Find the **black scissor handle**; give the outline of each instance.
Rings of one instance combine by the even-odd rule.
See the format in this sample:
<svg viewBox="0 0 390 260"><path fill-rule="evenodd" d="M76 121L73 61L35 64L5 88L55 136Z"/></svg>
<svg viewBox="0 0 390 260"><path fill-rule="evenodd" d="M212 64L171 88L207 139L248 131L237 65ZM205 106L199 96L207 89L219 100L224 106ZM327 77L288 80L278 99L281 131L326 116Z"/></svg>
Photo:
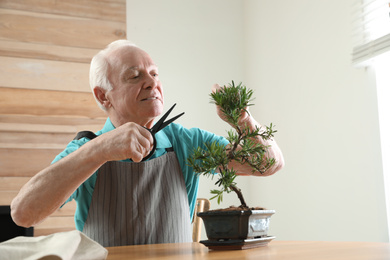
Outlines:
<svg viewBox="0 0 390 260"><path fill-rule="evenodd" d="M148 160L154 153L156 149L157 142L156 141L155 135L150 129L146 128L151 134L153 138L153 147L152 149L147 156L143 158L141 162Z"/></svg>

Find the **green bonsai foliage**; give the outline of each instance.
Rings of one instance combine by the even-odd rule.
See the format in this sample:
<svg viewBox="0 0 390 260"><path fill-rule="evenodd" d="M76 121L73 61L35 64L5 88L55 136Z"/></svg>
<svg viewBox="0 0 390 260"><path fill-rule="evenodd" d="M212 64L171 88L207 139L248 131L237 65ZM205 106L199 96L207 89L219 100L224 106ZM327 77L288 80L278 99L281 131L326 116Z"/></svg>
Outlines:
<svg viewBox="0 0 390 260"><path fill-rule="evenodd" d="M235 181L237 171L229 167L229 162L234 161L248 165L252 168L252 174L256 172L262 174L267 170L275 163L275 159L265 157L268 147L254 141L259 138L266 140L271 139L276 131L272 129L272 124L264 129L257 128L252 131L247 125L239 126L239 119L242 113L249 113L247 109L251 105L253 90L247 88L241 83L237 85L233 82L227 86L223 86L220 90L210 94L211 98L211 102L219 106L222 113L229 123L233 128L228 133L227 139L230 144L226 146L216 143L205 143L205 149L200 147L196 148L188 159L188 164L193 167L196 174L214 178L217 176L216 184L219 188L210 191L214 195L211 199L217 198L218 204L223 200L223 194L234 191L237 195L241 204L240 208L247 209L248 207L242 193Z"/></svg>

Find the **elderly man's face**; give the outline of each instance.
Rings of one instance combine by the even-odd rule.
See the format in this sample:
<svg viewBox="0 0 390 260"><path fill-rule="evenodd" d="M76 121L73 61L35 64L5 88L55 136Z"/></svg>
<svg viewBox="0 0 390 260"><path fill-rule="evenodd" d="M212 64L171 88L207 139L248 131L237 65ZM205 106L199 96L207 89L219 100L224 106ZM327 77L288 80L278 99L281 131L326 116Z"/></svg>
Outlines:
<svg viewBox="0 0 390 260"><path fill-rule="evenodd" d="M160 115L163 110L163 92L161 83L158 76L158 69L149 55L139 48L126 46L114 51L110 56L109 61L110 65L109 67L108 76L113 88L107 95L112 105L112 110L118 121L121 124L131 121L150 128L154 118Z"/></svg>

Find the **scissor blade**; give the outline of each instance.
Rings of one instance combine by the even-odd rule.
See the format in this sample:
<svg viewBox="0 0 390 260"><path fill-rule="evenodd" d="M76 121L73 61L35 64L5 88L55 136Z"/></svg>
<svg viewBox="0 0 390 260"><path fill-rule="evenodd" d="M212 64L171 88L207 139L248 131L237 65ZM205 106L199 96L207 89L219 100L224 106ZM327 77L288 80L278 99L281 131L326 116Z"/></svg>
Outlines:
<svg viewBox="0 0 390 260"><path fill-rule="evenodd" d="M164 121L168 116L173 109L176 105L176 103L159 119L159 121L149 130L154 133L155 133L159 131L160 130L166 126L162 127L162 126L164 122Z"/></svg>
<svg viewBox="0 0 390 260"><path fill-rule="evenodd" d="M180 114L165 122L164 122L156 132L160 131L161 130L171 123L184 114L184 112Z"/></svg>

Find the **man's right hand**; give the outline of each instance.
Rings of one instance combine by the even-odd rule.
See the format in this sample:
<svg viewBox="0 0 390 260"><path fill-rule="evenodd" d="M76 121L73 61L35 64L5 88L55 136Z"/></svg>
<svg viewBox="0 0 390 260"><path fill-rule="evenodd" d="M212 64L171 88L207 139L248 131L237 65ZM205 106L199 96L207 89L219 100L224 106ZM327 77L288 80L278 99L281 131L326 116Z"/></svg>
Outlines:
<svg viewBox="0 0 390 260"><path fill-rule="evenodd" d="M101 135L100 137L93 140L98 142L99 148L106 161L120 160L131 159L135 162L140 162L145 157L149 154L153 147L153 137L151 133L145 128L135 123L126 123L117 128L116 129Z"/></svg>

